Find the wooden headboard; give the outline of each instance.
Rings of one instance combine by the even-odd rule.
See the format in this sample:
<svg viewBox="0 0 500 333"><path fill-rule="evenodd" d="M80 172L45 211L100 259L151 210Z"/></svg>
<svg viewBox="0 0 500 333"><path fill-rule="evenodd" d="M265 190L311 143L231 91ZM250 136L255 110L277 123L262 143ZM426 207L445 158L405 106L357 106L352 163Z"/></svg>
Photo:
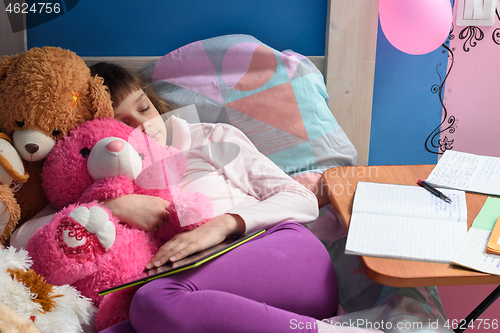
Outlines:
<svg viewBox="0 0 500 333"><path fill-rule="evenodd" d="M358 152L357 165L368 165L370 137L373 91L378 24L378 0L328 0L328 13L325 58L325 77L331 110L340 125L346 133Z"/></svg>
<svg viewBox="0 0 500 333"><path fill-rule="evenodd" d="M378 25L378 0L328 0L325 57L308 57L320 70L324 75L330 102L330 109L340 125L356 148L358 153L358 165L364 165L368 164L375 61L376 45ZM26 50L26 32L12 33L3 16L1 16L0 33L0 54L14 54ZM90 64L100 61L115 62L133 70L138 70L148 63L154 61L158 57L86 57L85 60ZM4 11L0 15L7 15Z"/></svg>

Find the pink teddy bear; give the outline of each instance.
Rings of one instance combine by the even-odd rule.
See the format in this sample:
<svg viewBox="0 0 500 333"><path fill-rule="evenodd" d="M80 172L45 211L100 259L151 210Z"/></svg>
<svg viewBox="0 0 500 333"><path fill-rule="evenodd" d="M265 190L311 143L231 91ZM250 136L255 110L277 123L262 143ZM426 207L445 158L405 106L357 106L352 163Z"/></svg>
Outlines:
<svg viewBox="0 0 500 333"><path fill-rule="evenodd" d="M111 118L106 118L85 122L58 141L46 160L42 173L43 186L50 201L59 210L50 223L38 229L29 241L27 248L34 262L32 268L46 278L47 282L56 285L71 284L85 296L91 298L99 308L96 318L97 329L101 330L127 318L131 299L136 289L131 288L109 294L103 297L98 296L99 291L145 276L144 268L159 247L176 234L197 227L213 216L213 206L208 197L196 192L179 192L180 182L188 164L183 154L173 147L162 147L141 132ZM168 221L156 232L146 232L122 223L98 201L133 193L158 196L170 202Z"/></svg>

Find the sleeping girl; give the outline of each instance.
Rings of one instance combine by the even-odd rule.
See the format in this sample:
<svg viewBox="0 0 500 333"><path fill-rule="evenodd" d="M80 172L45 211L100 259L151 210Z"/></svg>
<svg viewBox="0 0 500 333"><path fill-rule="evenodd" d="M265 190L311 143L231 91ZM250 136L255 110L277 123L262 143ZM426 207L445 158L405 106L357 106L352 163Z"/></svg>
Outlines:
<svg viewBox="0 0 500 333"><path fill-rule="evenodd" d="M328 253L320 241L304 226L318 217L318 203L314 194L285 174L277 165L260 153L246 136L238 129L228 124L188 123L172 116L165 122L160 115L169 111L170 107L156 96L138 76L114 64L100 63L91 67L92 74L102 76L110 93L116 118L133 127L140 127L145 134L162 145L170 144L184 151L189 164L181 186L182 190L199 192L209 196L214 206L214 217L198 228L178 234L162 246L145 268L159 267L167 262L175 263L190 255L221 243L229 236L239 235L263 228L267 229L262 235L199 267L149 282L136 292L130 308L130 319L109 328L103 332L284 332L320 332L339 331L348 332L377 331L330 326L325 319L335 315L339 299L337 276ZM169 202L157 197L130 194L109 200L104 203L121 221L146 231L156 231L168 217ZM214 154L224 156L228 151L208 152L202 147L222 147L228 142L238 147L236 159L214 158Z"/></svg>

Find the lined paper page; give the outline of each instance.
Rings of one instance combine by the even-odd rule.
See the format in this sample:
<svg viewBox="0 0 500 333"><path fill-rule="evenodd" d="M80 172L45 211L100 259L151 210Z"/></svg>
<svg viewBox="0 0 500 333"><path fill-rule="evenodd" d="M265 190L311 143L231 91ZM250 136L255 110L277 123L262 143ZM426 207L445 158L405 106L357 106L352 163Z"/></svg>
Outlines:
<svg viewBox="0 0 500 333"><path fill-rule="evenodd" d="M495 195L500 195L500 158L494 157L477 155L449 150L447 150L440 159L435 167L427 179L427 181L440 187L451 188L473 192Z"/></svg>
<svg viewBox="0 0 500 333"><path fill-rule="evenodd" d="M484 230L471 228L467 234L467 235L453 258L452 263L483 272L496 275L500 275L500 256L498 255L488 254L485 252L487 243L491 234L492 233Z"/></svg>
<svg viewBox="0 0 500 333"><path fill-rule="evenodd" d="M467 210L464 191L444 190L442 191L452 199L452 204L447 203L420 187L413 186L359 182L357 186L353 204L353 210L349 227L346 249L346 254L352 254L416 260L443 262L449 263L459 247L467 232Z"/></svg>
<svg viewBox="0 0 500 333"><path fill-rule="evenodd" d="M486 201L473 223L459 249L453 258L452 263L487 273L492 274L500 275L500 255L486 254L486 247L497 220L500 214L500 198L489 197Z"/></svg>

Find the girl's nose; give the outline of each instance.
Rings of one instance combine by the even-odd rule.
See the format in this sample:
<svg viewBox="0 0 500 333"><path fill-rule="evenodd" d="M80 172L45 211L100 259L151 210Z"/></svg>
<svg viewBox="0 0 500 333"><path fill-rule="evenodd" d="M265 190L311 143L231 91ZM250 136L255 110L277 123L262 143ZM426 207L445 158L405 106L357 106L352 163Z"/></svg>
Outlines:
<svg viewBox="0 0 500 333"><path fill-rule="evenodd" d="M120 152L124 147L124 145L123 141L119 140L113 140L106 145L106 149L111 152Z"/></svg>
<svg viewBox="0 0 500 333"><path fill-rule="evenodd" d="M144 121L141 125L141 129L143 133L146 133L147 128L151 126L151 122L147 121L145 123Z"/></svg>

